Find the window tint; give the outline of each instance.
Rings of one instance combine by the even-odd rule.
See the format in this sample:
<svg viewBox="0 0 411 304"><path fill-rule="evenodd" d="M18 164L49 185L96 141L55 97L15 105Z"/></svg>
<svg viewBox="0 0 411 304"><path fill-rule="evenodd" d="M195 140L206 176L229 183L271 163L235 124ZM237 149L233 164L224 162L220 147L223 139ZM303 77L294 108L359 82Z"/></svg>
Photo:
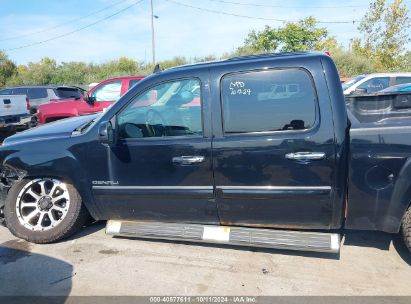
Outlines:
<svg viewBox="0 0 411 304"><path fill-rule="evenodd" d="M29 88L27 93L27 97L30 99L35 99L46 98L48 97L47 90L48 89L42 88Z"/></svg>
<svg viewBox="0 0 411 304"><path fill-rule="evenodd" d="M396 84L400 84L411 83L411 77L396 77Z"/></svg>
<svg viewBox="0 0 411 304"><path fill-rule="evenodd" d="M65 99L67 98L68 99L72 98L79 99L83 96L81 91L79 90L81 89L73 88L69 88L61 87L54 90L55 94L60 98Z"/></svg>
<svg viewBox="0 0 411 304"><path fill-rule="evenodd" d="M225 76L222 81L223 115L225 133L237 133L271 131L302 130L311 128L314 124L316 119L316 96L310 76L305 71L298 69L287 69L285 70L276 70L252 72Z"/></svg>
<svg viewBox="0 0 411 304"><path fill-rule="evenodd" d="M389 87L389 83L390 79L389 77L377 77L368 80L358 86L358 89L366 89L368 94L369 93L380 91L388 87Z"/></svg>
<svg viewBox="0 0 411 304"><path fill-rule="evenodd" d="M95 97L97 102L102 101L116 101L120 98L122 82L120 81L116 81L114 82L110 82L102 85L98 87L92 92L91 96Z"/></svg>
<svg viewBox="0 0 411 304"><path fill-rule="evenodd" d="M202 135L201 96L195 96L192 91L201 85L198 80L193 79L189 80L180 80L171 82L163 83L152 88L136 98L118 116L118 125L119 133L121 138L138 138L153 137L176 136L195 136Z"/></svg>
<svg viewBox="0 0 411 304"><path fill-rule="evenodd" d="M13 88L13 93L11 94L16 95L27 95L27 88L15 88L14 90Z"/></svg>

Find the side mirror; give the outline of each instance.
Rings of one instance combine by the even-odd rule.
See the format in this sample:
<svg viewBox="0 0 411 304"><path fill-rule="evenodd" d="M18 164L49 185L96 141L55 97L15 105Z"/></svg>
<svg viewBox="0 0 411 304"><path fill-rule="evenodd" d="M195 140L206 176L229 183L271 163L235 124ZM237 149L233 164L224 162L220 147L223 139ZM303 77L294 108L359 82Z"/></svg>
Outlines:
<svg viewBox="0 0 411 304"><path fill-rule="evenodd" d="M354 90L352 94L360 95L365 94L369 93L368 92L368 90L366 89L358 89L358 88Z"/></svg>
<svg viewBox="0 0 411 304"><path fill-rule="evenodd" d="M112 127L112 123L110 121L106 122L108 121L100 123L98 131L98 135L100 143L105 145L109 145L110 146L115 144L115 142L114 131Z"/></svg>
<svg viewBox="0 0 411 304"><path fill-rule="evenodd" d="M84 94L83 100L87 103L91 105L93 105L96 100L97 99L93 96L86 94L85 96Z"/></svg>

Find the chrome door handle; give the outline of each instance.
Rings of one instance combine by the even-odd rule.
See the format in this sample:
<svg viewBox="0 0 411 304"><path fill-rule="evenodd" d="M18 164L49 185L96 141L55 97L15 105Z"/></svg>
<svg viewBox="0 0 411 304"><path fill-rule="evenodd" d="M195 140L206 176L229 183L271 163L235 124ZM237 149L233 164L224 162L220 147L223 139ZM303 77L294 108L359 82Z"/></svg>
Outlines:
<svg viewBox="0 0 411 304"><path fill-rule="evenodd" d="M176 163L182 165L190 165L194 164L201 163L204 161L205 157L203 156L181 156L177 157L173 157L171 162Z"/></svg>
<svg viewBox="0 0 411 304"><path fill-rule="evenodd" d="M285 156L286 159L300 161L301 161L321 160L325 158L325 153L323 152L296 152L294 153L287 153Z"/></svg>

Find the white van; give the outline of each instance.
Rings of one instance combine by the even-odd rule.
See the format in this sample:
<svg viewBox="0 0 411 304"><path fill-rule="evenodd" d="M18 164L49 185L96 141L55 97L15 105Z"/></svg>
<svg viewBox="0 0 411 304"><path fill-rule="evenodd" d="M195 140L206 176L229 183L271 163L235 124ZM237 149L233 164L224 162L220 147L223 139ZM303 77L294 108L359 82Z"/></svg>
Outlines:
<svg viewBox="0 0 411 304"><path fill-rule="evenodd" d="M380 91L388 87L395 85L406 83L411 83L411 73L375 73L371 74L365 75L360 75L355 77L348 81L342 84L343 90L345 95L355 93L355 91L363 93L371 93Z"/></svg>

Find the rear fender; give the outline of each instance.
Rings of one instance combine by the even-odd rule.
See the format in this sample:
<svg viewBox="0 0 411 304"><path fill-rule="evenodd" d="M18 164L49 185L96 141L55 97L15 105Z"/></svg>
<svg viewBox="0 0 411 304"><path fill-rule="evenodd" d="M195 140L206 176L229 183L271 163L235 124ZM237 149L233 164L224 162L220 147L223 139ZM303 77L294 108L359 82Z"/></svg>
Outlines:
<svg viewBox="0 0 411 304"><path fill-rule="evenodd" d="M411 197L411 159L407 159L407 160L397 176L391 198L389 207L383 223L383 230L387 232L392 232L396 233L400 230L401 222L404 214L410 205Z"/></svg>

